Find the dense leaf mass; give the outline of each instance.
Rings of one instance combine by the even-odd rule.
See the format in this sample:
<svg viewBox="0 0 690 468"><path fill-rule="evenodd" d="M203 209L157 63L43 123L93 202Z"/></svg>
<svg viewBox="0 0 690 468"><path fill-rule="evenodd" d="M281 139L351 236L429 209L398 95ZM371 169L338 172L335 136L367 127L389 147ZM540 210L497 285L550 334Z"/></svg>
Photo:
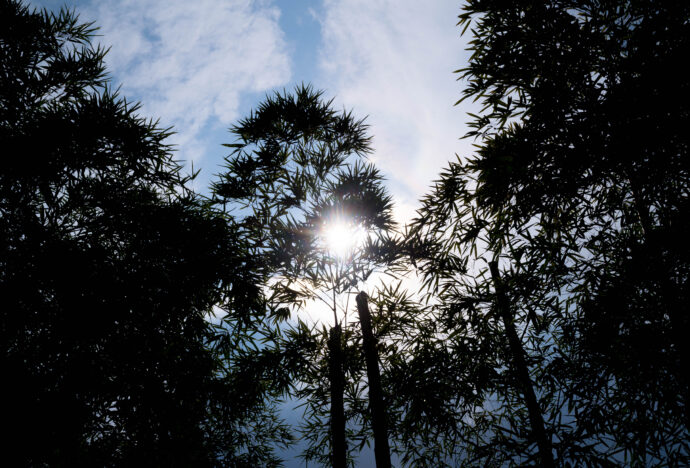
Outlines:
<svg viewBox="0 0 690 468"><path fill-rule="evenodd" d="M4 157L0 180L0 296L2 300L0 343L4 391L2 414L9 431L5 438L5 462L13 466L188 466L253 465L276 462L265 441L281 429L265 406L262 395L237 386L241 371L227 372L212 351L213 329L205 317L218 302L247 316L261 307L259 270L231 223L213 212L207 203L186 188L186 181L164 140L170 134L138 116L138 106L130 104L107 88L103 49L91 46L94 29L78 22L71 12L35 12L15 1L0 1L0 143ZM249 439L246 435L253 420L263 422Z"/></svg>
<svg viewBox="0 0 690 468"><path fill-rule="evenodd" d="M465 439L460 455L468 464L549 465L551 457L566 466L592 465L679 466L688 463L688 368L686 339L689 325L686 302L688 286L688 192L690 187L688 157L689 82L681 67L690 50L690 8L686 2L620 1L559 1L495 2L470 0L460 16L460 25L472 33L470 62L457 72L466 86L462 100L472 99L481 105L468 136L478 140L477 154L452 162L424 202L410 233L413 260L421 265L427 284L438 297L450 341L493 342L504 350L496 362L492 380L480 380L461 400L475 405L456 439ZM462 359L482 364L489 356L471 349ZM477 405L475 395L485 395ZM539 405L531 403L533 392Z"/></svg>

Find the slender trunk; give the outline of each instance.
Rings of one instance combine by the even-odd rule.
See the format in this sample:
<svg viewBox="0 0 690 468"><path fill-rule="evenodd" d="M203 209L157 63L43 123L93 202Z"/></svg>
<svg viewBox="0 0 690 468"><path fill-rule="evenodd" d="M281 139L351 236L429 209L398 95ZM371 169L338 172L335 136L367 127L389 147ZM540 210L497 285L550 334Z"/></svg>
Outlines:
<svg viewBox="0 0 690 468"><path fill-rule="evenodd" d="M517 333L510 307L510 303L500 276L497 262L491 261L489 265L497 296L497 311L503 322L509 345L515 372L523 393L528 411L533 437L537 443L542 467L554 467L551 443L546 434L542 413L535 394L529 373L525 357L525 353Z"/></svg>
<svg viewBox="0 0 690 468"><path fill-rule="evenodd" d="M367 372L369 388L369 403L372 420L372 427L374 435L374 451L377 468L391 468L390 451L387 430L387 415L383 400L377 350L376 349L376 340L373 334L371 316L368 305L367 293L361 292L356 297L356 301L363 338L363 346L367 368Z"/></svg>
<svg viewBox="0 0 690 468"><path fill-rule="evenodd" d="M334 468L346 468L347 464L347 453L345 432L344 395L343 359L341 345L341 327L337 325L330 329L328 344L329 352L329 376L331 388L331 434L332 464Z"/></svg>

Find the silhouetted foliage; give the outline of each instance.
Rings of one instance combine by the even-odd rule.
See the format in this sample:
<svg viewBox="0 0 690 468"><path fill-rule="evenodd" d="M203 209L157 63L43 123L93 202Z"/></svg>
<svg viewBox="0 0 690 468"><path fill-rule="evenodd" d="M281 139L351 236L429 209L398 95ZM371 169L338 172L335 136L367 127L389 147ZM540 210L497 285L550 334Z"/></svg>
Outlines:
<svg viewBox="0 0 690 468"><path fill-rule="evenodd" d="M423 205L411 231L412 257L421 267L429 287L438 295L445 348L463 342L465 354L456 356L486 376L458 394L459 407L470 411L451 440L463 440L459 455L467 465L545 464L544 451L565 466L593 465L678 466L688 463L688 388L687 337L688 239L688 80L680 68L690 48L690 8L686 2L621 1L603 2L494 2L470 0L460 17L460 24L473 33L471 62L458 72L466 85L463 100L472 98L482 105L467 136L478 138L478 153L450 164ZM513 319L538 402L538 408L529 402L507 325ZM548 450L538 433L537 409L544 421ZM490 273L499 273L503 286L493 285ZM497 315L509 307L508 323Z"/></svg>
<svg viewBox="0 0 690 468"><path fill-rule="evenodd" d="M171 133L138 116L138 108L108 89L102 49L91 45L94 29L67 13L34 12L16 1L0 0L0 144L6 156L0 176L0 363L6 390L1 409L7 428L5 462L14 466L65 465L278 466L273 447L294 439L275 411L283 396L304 403L305 460L345 467L376 432L408 466L684 466L690 463L688 368L690 229L688 223L690 82L680 68L690 54L690 6L687 2L642 0L501 2L468 0L459 23L473 35L471 61L457 73L466 86L463 96L482 105L467 136L477 139L477 153L450 163L420 207L402 246L394 233L390 202L377 169L359 159L371 151L367 126L308 86L268 96L255 112L231 129L236 139L209 201L192 192L164 140ZM422 306L397 285L384 285L359 304L364 326L347 319L354 290L379 270L400 267L403 251L418 270L428 294ZM343 220L368 232L365 243L343 258L326 251L323 228L331 220ZM292 313L321 301L333 312L333 325L309 325ZM225 312L219 326L206 320L213 310Z"/></svg>
<svg viewBox="0 0 690 468"><path fill-rule="evenodd" d="M358 328L347 327L341 311L348 312L348 295L380 266L396 256L389 230L393 227L391 199L381 185L382 177L373 166L359 159L371 151L365 124L347 112L334 112L331 101L324 101L322 93L302 85L291 93L285 92L267 96L256 111L232 128L237 142L226 145L234 150L227 160L227 170L214 185L215 198L242 219L241 229L252 242L257 258L263 258L270 278L266 285L269 295L268 317L281 325L262 337L262 345L256 349L256 356L280 356L275 363L290 375L291 383L284 391L305 404L305 424L301 432L310 445L303 455L306 460L315 460L325 465L344 466L356 447L345 440L367 440L369 432L364 423L370 420L363 399L363 361ZM331 224L344 224L367 233L364 243L342 258L327 249L325 231ZM329 328L322 323L309 326L300 318L289 320L291 313L304 307L313 308L316 302L324 304L332 312L334 323Z"/></svg>
<svg viewBox="0 0 690 468"><path fill-rule="evenodd" d="M108 89L103 59L106 50L90 45L95 30L64 9L59 14L32 11L17 1L0 1L0 145L5 156L0 174L0 367L3 379L2 415L5 427L3 464L14 466L254 466L278 463L267 442L284 435L263 397L268 390L242 386L242 368L227 372L211 347L217 334L205 317L221 301L236 316L264 310L259 285L263 281L243 240L228 221L186 187L187 180L164 141L170 132L136 115L139 109Z"/></svg>

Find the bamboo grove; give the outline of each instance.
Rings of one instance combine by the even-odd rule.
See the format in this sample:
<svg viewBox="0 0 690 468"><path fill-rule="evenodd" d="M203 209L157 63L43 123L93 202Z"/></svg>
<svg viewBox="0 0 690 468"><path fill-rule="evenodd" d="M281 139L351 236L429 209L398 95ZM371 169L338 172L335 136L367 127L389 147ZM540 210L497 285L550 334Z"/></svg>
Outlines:
<svg viewBox="0 0 690 468"><path fill-rule="evenodd" d="M9 433L3 444L10 466L282 466L285 450L297 446L305 463L342 468L356 465L368 446L378 467L591 466L681 467L690 464L689 422L690 186L690 84L683 66L690 54L690 3L679 1L467 1L459 7L458 32L469 38L471 58L455 72L463 90L456 104L470 107L468 137L476 146L471 154L450 155L410 221L396 224L385 177L367 158L374 150L367 122L342 109L309 84L273 93L232 127L225 162L208 190L196 193L166 140L172 131L140 116L140 108L111 89L104 63L105 50L93 44L96 29L69 11L37 11L15 0L0 0L0 146L5 156L0 178L0 232L1 362L6 392L1 408ZM340 251L328 246L326 230L334 222L349 226L351 239L338 238Z"/></svg>

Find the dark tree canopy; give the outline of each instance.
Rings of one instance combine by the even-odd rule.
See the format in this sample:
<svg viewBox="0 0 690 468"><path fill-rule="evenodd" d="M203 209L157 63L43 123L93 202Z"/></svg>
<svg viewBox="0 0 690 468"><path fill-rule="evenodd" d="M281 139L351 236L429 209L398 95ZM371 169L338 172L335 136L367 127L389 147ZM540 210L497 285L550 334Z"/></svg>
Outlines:
<svg viewBox="0 0 690 468"><path fill-rule="evenodd" d="M500 3L480 0L467 2L459 22L472 34L470 62L458 72L466 86L463 99L474 99L483 108L473 119L469 136L478 139L477 154L452 162L424 203L411 232L415 258L421 265L429 286L437 293L450 342L464 342L471 370L493 361L493 367L462 401L485 395L461 432L468 464L545 464L533 416L540 410L554 457L563 465L593 465L680 466L688 462L688 372L687 353L688 225L688 80L681 67L690 50L690 9L687 2L622 1L537 1ZM509 321L515 322L540 408L531 411L512 352ZM511 310L507 321L498 317L505 306ZM502 288L494 282L501 275Z"/></svg>
<svg viewBox="0 0 690 468"><path fill-rule="evenodd" d="M209 200L193 192L165 140L171 132L140 116L138 108L111 90L103 62L105 51L91 43L95 30L67 11L39 13L14 0L0 0L0 144L5 158L0 180L0 364L4 381L5 462L13 466L278 466L275 447L295 439L275 408L286 396L303 402L306 416L298 431L308 445L305 460L344 467L372 437L372 426L405 466L685 466L690 464L689 320L690 280L689 168L690 81L680 69L690 54L690 3L683 1L467 1L458 19L472 38L470 62L458 72L465 89L461 100L475 100L482 109L470 118L477 151L447 165L400 242L391 215L392 202L377 168L361 160L371 151L367 126L308 86L272 95L230 130L236 138ZM343 318L354 309L356 288L377 271L408 272L407 259L422 277L426 302L421 304L392 281L356 299L365 325ZM368 239L344 260L328 252L323 243L324 226L338 218L369 232ZM312 327L291 313L321 300L333 311L333 324ZM226 313L218 326L206 320L214 309ZM381 383L372 393L368 379Z"/></svg>
<svg viewBox="0 0 690 468"><path fill-rule="evenodd" d="M187 179L165 143L169 132L138 116L138 109L108 89L103 59L105 50L92 46L93 27L79 23L72 12L34 12L17 1L0 1L0 146L5 157L0 177L0 295L1 299L0 360L5 391L1 409L6 428L4 462L14 466L134 466L194 466L235 465L256 466L273 460L266 440L281 429L265 406L262 394L237 384L241 371L227 373L211 349L216 334L205 317L218 302L246 317L263 307L259 293L260 273L231 222L212 211L207 203L186 188ZM261 421L251 438L246 438L247 427Z"/></svg>

